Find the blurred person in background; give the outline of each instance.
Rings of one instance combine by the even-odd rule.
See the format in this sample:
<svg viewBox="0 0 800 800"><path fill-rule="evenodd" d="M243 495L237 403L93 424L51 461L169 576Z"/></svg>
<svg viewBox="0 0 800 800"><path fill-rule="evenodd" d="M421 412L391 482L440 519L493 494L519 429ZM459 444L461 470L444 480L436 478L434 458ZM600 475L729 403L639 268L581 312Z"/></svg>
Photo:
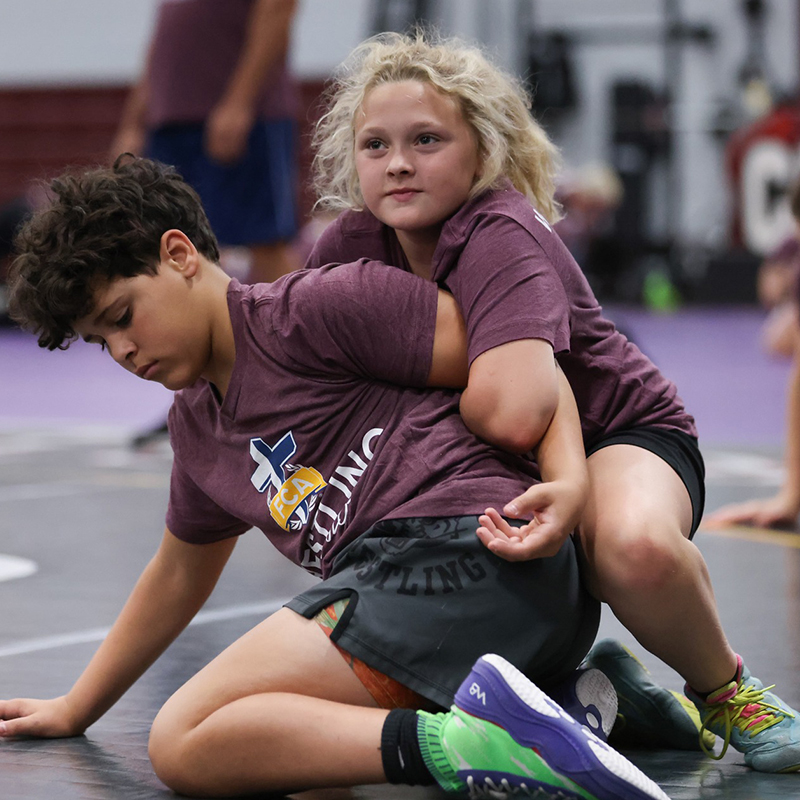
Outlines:
<svg viewBox="0 0 800 800"><path fill-rule="evenodd" d="M794 358L789 380L787 399L787 425L784 457L785 475L782 487L774 496L725 506L706 518L706 524L719 526L740 524L767 527L796 527L800 506L800 346L800 288L798 260L800 248L784 245L780 248L786 255L782 265L780 260L774 259L771 274L766 274L764 267L759 275L759 296L763 303L765 289L774 292L776 296L789 297L781 332L783 353ZM796 183L792 191L790 199L792 214L800 226L800 183Z"/></svg>
<svg viewBox="0 0 800 800"><path fill-rule="evenodd" d="M145 155L176 167L201 196L214 230L224 248L247 248L249 271L244 277L251 282L272 281L301 265L290 244L297 232L295 147L298 97L288 66L291 31L297 8L297 0L161 0L142 78L130 92L110 153L111 161L123 152Z"/></svg>
<svg viewBox="0 0 800 800"><path fill-rule="evenodd" d="M555 229L582 269L596 294L603 299L616 299L620 293L619 283L625 270L630 266L630 258L624 251L615 229L615 213L623 197L623 185L616 172L609 165L598 162L587 164L575 169L567 170L559 182L556 196L562 207L564 215L555 225Z"/></svg>
<svg viewBox="0 0 800 800"><path fill-rule="evenodd" d="M109 155L112 162L121 153L143 154L174 167L200 194L212 227L222 246L221 266L245 282L271 282L302 265L292 245L298 229L296 201L296 122L298 95L287 65L291 32L297 9L297 0L161 0L143 74L129 94ZM133 446L142 447L167 435L166 421L134 437Z"/></svg>
<svg viewBox="0 0 800 800"><path fill-rule="evenodd" d="M794 331L797 325L797 305L795 301L796 286L800 272L800 241L796 234L784 241L770 254L764 260L759 267L757 278L757 289L759 302L769 313L762 329L762 346L769 355L784 358L790 358L794 355L795 335Z"/></svg>

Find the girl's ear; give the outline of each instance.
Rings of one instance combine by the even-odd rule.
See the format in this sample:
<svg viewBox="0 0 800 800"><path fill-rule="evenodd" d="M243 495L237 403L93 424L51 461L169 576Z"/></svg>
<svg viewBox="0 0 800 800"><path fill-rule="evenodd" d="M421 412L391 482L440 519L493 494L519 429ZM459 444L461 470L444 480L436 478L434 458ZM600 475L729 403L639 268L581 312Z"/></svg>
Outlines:
<svg viewBox="0 0 800 800"><path fill-rule="evenodd" d="M194 277L199 266L198 252L187 235L178 229L171 229L162 234L160 248L160 259L162 265L179 271L186 277Z"/></svg>

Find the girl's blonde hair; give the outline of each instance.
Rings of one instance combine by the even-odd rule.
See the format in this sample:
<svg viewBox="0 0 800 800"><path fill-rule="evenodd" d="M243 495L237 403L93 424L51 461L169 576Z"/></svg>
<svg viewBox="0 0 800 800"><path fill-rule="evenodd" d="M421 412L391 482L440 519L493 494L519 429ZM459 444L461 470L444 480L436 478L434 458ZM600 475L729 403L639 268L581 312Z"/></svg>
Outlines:
<svg viewBox="0 0 800 800"><path fill-rule="evenodd" d="M472 197L496 184L500 178L507 177L537 208L552 223L560 217L560 208L555 199L555 176L560 162L558 150L530 113L531 102L520 82L491 63L481 50L456 39L441 39L428 32L418 31L412 34L383 33L371 38L359 45L341 66L326 94L327 110L317 125L313 139L314 156L314 184L319 206L333 210L365 208L355 164L355 131L356 117L368 92L379 85L409 80L428 83L457 102L466 120L476 133L483 172L470 191Z"/></svg>

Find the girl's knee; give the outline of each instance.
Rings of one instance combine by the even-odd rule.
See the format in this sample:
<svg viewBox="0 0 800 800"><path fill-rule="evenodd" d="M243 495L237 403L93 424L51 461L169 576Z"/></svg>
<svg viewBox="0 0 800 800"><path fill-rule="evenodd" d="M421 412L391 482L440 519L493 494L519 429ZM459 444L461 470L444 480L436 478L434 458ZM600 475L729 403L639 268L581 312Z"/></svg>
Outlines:
<svg viewBox="0 0 800 800"><path fill-rule="evenodd" d="M681 579L686 561L685 546L690 544L677 529L673 531L657 524L651 525L644 524L617 529L613 535L602 536L594 545L591 573L599 594L605 599L619 592L658 591Z"/></svg>

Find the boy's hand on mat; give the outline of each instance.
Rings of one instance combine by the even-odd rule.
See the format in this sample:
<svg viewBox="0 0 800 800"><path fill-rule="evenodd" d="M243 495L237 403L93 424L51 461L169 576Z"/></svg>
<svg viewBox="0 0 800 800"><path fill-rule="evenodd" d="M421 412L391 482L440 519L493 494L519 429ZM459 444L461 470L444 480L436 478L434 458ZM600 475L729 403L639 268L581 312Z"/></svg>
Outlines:
<svg viewBox="0 0 800 800"><path fill-rule="evenodd" d="M747 525L771 528L786 528L795 526L800 508L796 499L787 493L781 492L773 497L724 506L706 517L703 522L706 527L720 527L736 525Z"/></svg>
<svg viewBox="0 0 800 800"><path fill-rule="evenodd" d="M476 532L483 544L492 552L508 561L521 561L553 556L558 552L571 529L564 529L545 506L544 511L537 512L533 520L520 527L512 526L499 512L492 508L487 509L485 514L479 517L480 526Z"/></svg>
<svg viewBox="0 0 800 800"><path fill-rule="evenodd" d="M58 738L75 736L83 733L83 729L75 724L73 714L65 697L46 700L32 699L17 699L0 702L0 737L25 737Z"/></svg>

